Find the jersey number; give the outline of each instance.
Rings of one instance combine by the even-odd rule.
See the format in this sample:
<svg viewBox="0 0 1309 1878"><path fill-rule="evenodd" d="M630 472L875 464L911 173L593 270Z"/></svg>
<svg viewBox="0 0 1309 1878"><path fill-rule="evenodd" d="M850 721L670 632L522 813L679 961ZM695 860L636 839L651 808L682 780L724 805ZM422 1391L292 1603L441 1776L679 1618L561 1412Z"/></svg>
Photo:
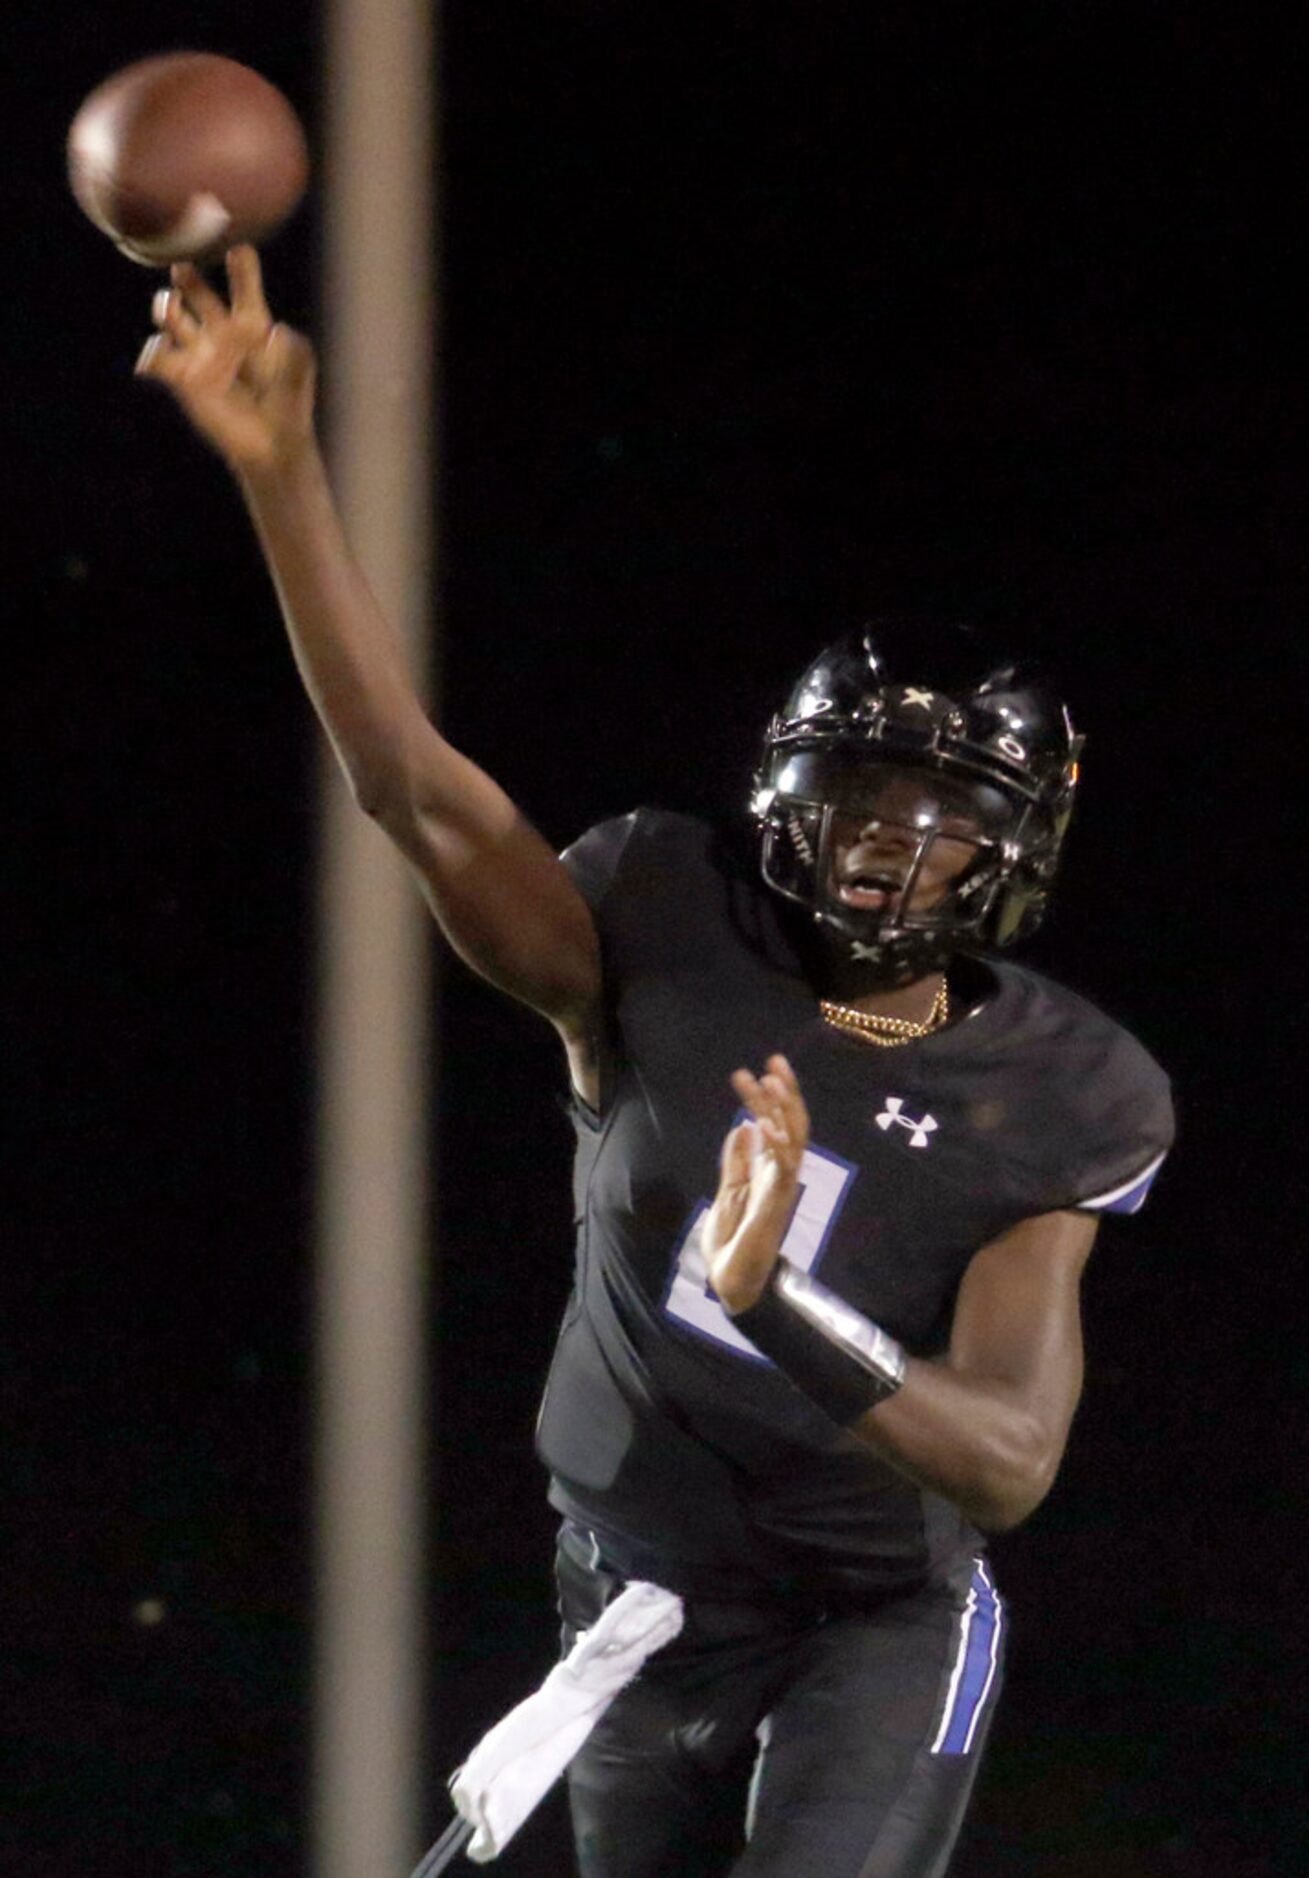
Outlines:
<svg viewBox="0 0 1309 1878"><path fill-rule="evenodd" d="M701 1230L711 1202L699 1201L675 1250L671 1281L663 1306L672 1317L694 1331L755 1361L767 1361L733 1324L709 1286ZM800 1194L780 1251L798 1268L808 1271L816 1269L858 1169L826 1149L811 1146L802 1157Z"/></svg>

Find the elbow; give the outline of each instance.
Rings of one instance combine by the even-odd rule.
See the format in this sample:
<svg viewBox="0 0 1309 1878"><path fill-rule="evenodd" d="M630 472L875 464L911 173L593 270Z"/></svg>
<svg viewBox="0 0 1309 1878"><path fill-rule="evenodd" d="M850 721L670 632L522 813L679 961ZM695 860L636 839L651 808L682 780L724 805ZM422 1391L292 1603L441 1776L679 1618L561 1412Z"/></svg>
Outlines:
<svg viewBox="0 0 1309 1878"><path fill-rule="evenodd" d="M357 781L352 776L349 780L351 798L354 804L367 818L385 826L385 808L386 798L383 793L367 781Z"/></svg>
<svg viewBox="0 0 1309 1878"><path fill-rule="evenodd" d="M1024 1522L1046 1498L1056 1478L1061 1457L1061 1449L1034 1422L1025 1425L1001 1451L993 1455L974 1491L960 1501L963 1512L982 1531L991 1535L1011 1531Z"/></svg>
<svg viewBox="0 0 1309 1878"><path fill-rule="evenodd" d="M398 735L354 736L348 739L333 737L333 750L355 806L391 835L417 824L421 808L418 780L407 757L403 741Z"/></svg>
<svg viewBox="0 0 1309 1878"><path fill-rule="evenodd" d="M400 839L404 831L416 823L416 811L413 796L392 771L376 766L343 764L353 804L394 839Z"/></svg>
<svg viewBox="0 0 1309 1878"><path fill-rule="evenodd" d="M972 1524L982 1533L992 1536L1010 1532L1022 1524L1035 1510L1045 1496L1045 1490L1023 1492L1019 1487L1007 1491L990 1493L978 1497L975 1502L963 1504L963 1510Z"/></svg>

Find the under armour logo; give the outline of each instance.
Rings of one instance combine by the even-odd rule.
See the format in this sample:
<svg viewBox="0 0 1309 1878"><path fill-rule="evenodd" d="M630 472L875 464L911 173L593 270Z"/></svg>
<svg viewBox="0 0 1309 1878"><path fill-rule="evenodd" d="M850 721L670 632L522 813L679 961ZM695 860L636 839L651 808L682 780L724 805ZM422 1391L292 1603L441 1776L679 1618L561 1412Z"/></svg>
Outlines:
<svg viewBox="0 0 1309 1878"><path fill-rule="evenodd" d="M929 711L935 699L935 694L931 692L912 687L906 687L903 692L901 702L906 707L914 705Z"/></svg>
<svg viewBox="0 0 1309 1878"><path fill-rule="evenodd" d="M876 963L882 959L884 949L879 945L853 941L851 955L853 960Z"/></svg>
<svg viewBox="0 0 1309 1878"><path fill-rule="evenodd" d="M884 1132L897 1125L912 1131L909 1147L923 1149L928 1146L930 1134L937 1130L939 1123L928 1112L918 1121L903 1114L903 1097L889 1096L886 1101L884 1110L876 1116L876 1123Z"/></svg>

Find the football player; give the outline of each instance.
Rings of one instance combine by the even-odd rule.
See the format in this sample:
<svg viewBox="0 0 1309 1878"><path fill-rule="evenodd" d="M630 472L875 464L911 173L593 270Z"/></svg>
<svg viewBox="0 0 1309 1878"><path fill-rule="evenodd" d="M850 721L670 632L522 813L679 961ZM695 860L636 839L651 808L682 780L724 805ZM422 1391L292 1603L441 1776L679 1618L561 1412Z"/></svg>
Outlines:
<svg viewBox="0 0 1309 1878"><path fill-rule="evenodd" d="M1076 790L1081 739L1048 684L956 632L870 627L819 655L769 728L754 787L752 844L682 816L641 811L590 831L560 860L489 777L435 732L343 537L313 433L313 357L306 340L271 321L252 250L229 257L230 302L188 267L176 268L139 369L164 383L239 477L275 581L301 673L359 802L406 855L451 945L485 977L549 1018L568 1053L577 1135L577 1272L543 1401L538 1439L561 1522L557 1567L566 1640L588 1625L629 1579L647 1578L683 1595L685 1628L616 1699L569 1771L575 1835L583 1878L940 1878L954 1845L1001 1688L1006 1628L986 1540L1026 1518L1054 1482L1082 1384L1079 1284L1101 1212L1137 1209L1172 1139L1167 1080L1136 1041L1086 1002L1000 955L1041 919Z"/></svg>

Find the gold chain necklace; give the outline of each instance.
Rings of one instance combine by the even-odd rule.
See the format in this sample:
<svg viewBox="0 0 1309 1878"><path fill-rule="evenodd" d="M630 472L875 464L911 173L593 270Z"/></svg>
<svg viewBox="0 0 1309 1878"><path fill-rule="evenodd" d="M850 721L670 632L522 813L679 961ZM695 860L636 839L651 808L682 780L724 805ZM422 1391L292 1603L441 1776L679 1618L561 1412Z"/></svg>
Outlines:
<svg viewBox="0 0 1309 1878"><path fill-rule="evenodd" d="M825 1022L844 1032L879 1047L894 1047L929 1035L946 1025L949 1017L948 987L944 976L926 1020L916 1021L867 1012L830 1000L820 1000L820 1012Z"/></svg>

